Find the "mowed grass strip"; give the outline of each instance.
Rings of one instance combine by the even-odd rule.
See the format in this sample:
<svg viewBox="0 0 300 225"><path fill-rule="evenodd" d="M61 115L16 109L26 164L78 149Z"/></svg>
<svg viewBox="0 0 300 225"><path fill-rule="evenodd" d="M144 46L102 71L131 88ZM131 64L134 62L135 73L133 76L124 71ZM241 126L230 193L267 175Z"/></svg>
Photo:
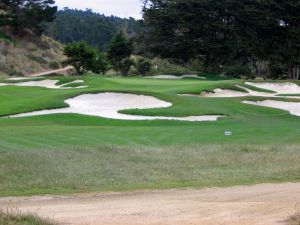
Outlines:
<svg viewBox="0 0 300 225"><path fill-rule="evenodd" d="M157 189L191 187L203 187L224 186L270 182L300 181L300 166L299 162L300 154L300 145L197 145L185 147L147 147L139 146L131 147L109 146L100 146L93 148L75 147L66 149L12 150L0 149L0 196L45 194L99 191L123 191L141 189Z"/></svg>

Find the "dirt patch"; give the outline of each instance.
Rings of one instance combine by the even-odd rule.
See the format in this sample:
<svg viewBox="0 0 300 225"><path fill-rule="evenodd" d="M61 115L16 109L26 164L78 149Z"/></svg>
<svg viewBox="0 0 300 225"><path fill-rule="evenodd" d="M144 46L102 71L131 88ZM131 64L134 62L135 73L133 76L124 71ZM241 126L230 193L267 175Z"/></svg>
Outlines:
<svg viewBox="0 0 300 225"><path fill-rule="evenodd" d="M16 208L27 213L36 213L41 216L51 218L63 224L88 225L172 225L214 225L218 224L233 225L268 225L285 224L288 218L296 213L296 209L295 205L300 201L300 183L288 183L286 184L266 184L251 186L239 186L227 188L214 188L198 190L194 189L180 190L154 191L141 191L130 193L83 194L68 196L45 196L6 198L0 198L0 208Z"/></svg>

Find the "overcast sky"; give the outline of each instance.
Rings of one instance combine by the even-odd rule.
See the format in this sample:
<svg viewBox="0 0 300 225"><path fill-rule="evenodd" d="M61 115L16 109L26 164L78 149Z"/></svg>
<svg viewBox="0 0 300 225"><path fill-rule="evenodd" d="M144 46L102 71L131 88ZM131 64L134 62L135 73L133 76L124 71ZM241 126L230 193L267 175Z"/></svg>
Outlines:
<svg viewBox="0 0 300 225"><path fill-rule="evenodd" d="M60 9L64 7L67 7L73 9L91 9L95 12L98 12L109 16L112 15L118 16L124 18L126 17L126 12L127 10L127 15L128 17L132 17L140 19L141 17L141 5L140 0L56 0L56 5L58 5Z"/></svg>

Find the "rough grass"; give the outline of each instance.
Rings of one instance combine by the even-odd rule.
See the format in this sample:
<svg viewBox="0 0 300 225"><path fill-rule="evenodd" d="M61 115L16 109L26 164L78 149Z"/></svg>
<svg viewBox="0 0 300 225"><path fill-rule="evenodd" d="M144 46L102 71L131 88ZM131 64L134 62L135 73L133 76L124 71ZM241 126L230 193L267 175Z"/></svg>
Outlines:
<svg viewBox="0 0 300 225"><path fill-rule="evenodd" d="M0 225L56 225L46 219L40 218L38 216L30 214L23 214L19 212L9 211L4 211L0 210Z"/></svg>
<svg viewBox="0 0 300 225"><path fill-rule="evenodd" d="M228 145L207 145L157 147L135 146L136 147L98 146L93 148L79 147L55 149L17 150L12 151L3 149L0 150L0 196L57 193L83 192L96 191L120 191L152 188L157 189L187 187L200 187L227 186L241 184L253 184L267 182L299 181L300 167L299 161L300 153L300 145Z"/></svg>
<svg viewBox="0 0 300 225"><path fill-rule="evenodd" d="M294 215L289 218L286 224L289 225L300 225L300 213L298 213Z"/></svg>

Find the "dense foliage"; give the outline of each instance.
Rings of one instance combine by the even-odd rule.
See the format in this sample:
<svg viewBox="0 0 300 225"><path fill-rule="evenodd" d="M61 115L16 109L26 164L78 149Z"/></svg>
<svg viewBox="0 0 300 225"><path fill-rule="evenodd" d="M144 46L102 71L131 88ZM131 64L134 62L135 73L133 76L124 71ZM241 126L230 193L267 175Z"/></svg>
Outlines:
<svg viewBox="0 0 300 225"><path fill-rule="evenodd" d="M14 33L19 33L25 29L29 29L33 31L38 34L42 33L44 29L45 23L51 22L55 19L55 15L57 8L54 4L54 0L0 0L0 27L6 27L13 28Z"/></svg>
<svg viewBox="0 0 300 225"><path fill-rule="evenodd" d="M84 41L90 45L94 46L101 50L106 49L107 45L114 36L118 33L121 28L125 27L127 32L130 37L137 33L141 31L140 21L138 21L132 18L127 19L123 19L118 17L112 16L106 16L101 14L95 13L91 10L81 11L83 10L76 10L65 8L65 9L57 12L56 17L53 23L49 24L46 34L63 43L68 43L80 41Z"/></svg>
<svg viewBox="0 0 300 225"><path fill-rule="evenodd" d="M139 74L144 75L145 75L149 72L151 71L151 67L152 65L151 61L145 58L139 58L135 64L136 68L139 73Z"/></svg>
<svg viewBox="0 0 300 225"><path fill-rule="evenodd" d="M145 0L144 16L145 22L147 28L145 35L149 50L158 56L169 58L176 58L184 62L190 59L198 58L202 60L206 71L213 72L223 72L232 67L242 68L241 72L251 71L257 75L274 76L279 73L287 73L288 78L298 79L300 71L300 0L289 0L285 1L277 0L264 1L234 0L222 0L218 1L210 0L205 1L193 0Z"/></svg>
<svg viewBox="0 0 300 225"><path fill-rule="evenodd" d="M67 59L64 63L67 65L69 65L73 66L78 74L83 74L87 72L87 71L91 71L98 74L107 72L108 66L108 62L105 55L87 44L84 42L76 42L68 44L67 44L64 49L64 53L67 57Z"/></svg>

